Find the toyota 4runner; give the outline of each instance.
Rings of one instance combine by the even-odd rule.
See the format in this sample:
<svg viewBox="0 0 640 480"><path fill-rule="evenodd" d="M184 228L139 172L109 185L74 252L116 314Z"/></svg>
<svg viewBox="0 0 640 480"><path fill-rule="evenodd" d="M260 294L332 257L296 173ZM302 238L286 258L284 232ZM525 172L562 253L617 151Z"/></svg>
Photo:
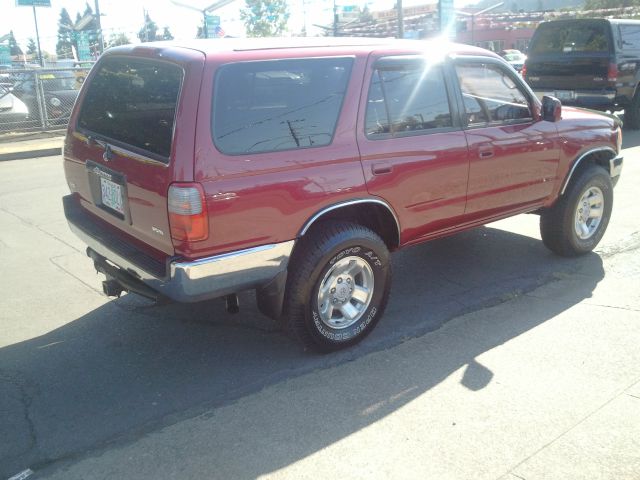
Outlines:
<svg viewBox="0 0 640 480"><path fill-rule="evenodd" d="M370 333L383 314L391 286L391 251L525 212L539 212L542 241L555 253L569 257L592 251L604 234L612 209L613 185L622 168L620 124L614 118L562 106L556 98L546 97L540 101L507 63L491 52L468 46L399 40L318 38L312 39L209 40L183 44L157 43L113 48L104 53L85 81L70 120L64 151L64 167L71 194L62 199L70 228L88 245L87 254L106 277L102 287L108 296L130 291L149 297L191 302L226 296L230 308L237 306L237 292L255 288L259 310L282 323L308 346L326 352L352 345Z"/></svg>

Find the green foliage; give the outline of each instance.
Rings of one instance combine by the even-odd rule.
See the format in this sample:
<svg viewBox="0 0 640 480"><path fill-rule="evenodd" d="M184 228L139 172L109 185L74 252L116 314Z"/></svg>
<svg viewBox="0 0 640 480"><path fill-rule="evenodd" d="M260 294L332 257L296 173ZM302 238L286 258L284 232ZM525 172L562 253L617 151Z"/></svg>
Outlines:
<svg viewBox="0 0 640 480"><path fill-rule="evenodd" d="M151 42L155 41L159 39L157 35L158 28L156 23L152 20L147 12L145 12L145 23L137 35L141 42Z"/></svg>
<svg viewBox="0 0 640 480"><path fill-rule="evenodd" d="M196 37L198 39L202 39L206 38L205 28L204 24L204 20L202 20L200 24L197 28L197 32Z"/></svg>
<svg viewBox="0 0 640 480"><path fill-rule="evenodd" d="M10 49L10 53L12 56L21 55L24 53L18 44L15 38L13 31L11 30L9 34L8 45Z"/></svg>
<svg viewBox="0 0 640 480"><path fill-rule="evenodd" d="M27 50L27 55L33 55L37 54L37 46L35 41L32 37L28 39Z"/></svg>
<svg viewBox="0 0 640 480"><path fill-rule="evenodd" d="M171 33L168 26L165 26L161 38L163 40L173 40L174 38L174 37Z"/></svg>
<svg viewBox="0 0 640 480"><path fill-rule="evenodd" d="M289 13L286 0L245 0L245 7L240 11L240 16L245 24L246 32L248 37L259 37L276 36L280 35L285 31L289 17Z"/></svg>
<svg viewBox="0 0 640 480"><path fill-rule="evenodd" d="M61 8L60 15L58 22L58 30L57 37L56 52L59 58L73 58L72 48L73 42L73 38L72 36L74 23L71 18L66 8Z"/></svg>
<svg viewBox="0 0 640 480"><path fill-rule="evenodd" d="M585 2L584 9L587 10L606 9L619 8L623 8L636 5L640 5L640 0L588 0Z"/></svg>
<svg viewBox="0 0 640 480"><path fill-rule="evenodd" d="M129 39L125 33L121 33L117 34L114 33L110 35L108 42L108 46L111 47L122 45L126 45L131 43L130 39Z"/></svg>

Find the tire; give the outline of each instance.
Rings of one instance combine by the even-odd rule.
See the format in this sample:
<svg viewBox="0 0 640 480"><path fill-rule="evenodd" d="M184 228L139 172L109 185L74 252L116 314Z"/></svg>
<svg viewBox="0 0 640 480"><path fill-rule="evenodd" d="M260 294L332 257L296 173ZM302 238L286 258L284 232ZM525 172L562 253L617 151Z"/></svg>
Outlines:
<svg viewBox="0 0 640 480"><path fill-rule="evenodd" d="M601 240L606 230L611 214L613 203L613 188L611 180L608 174L603 168L593 165L579 171L577 177L572 180L563 196L559 198L554 206L542 212L540 219L540 230L543 242L550 250L559 255L569 257L585 254L593 250Z"/></svg>
<svg viewBox="0 0 640 480"><path fill-rule="evenodd" d="M287 287L285 295L285 325L306 347L321 352L335 351L356 344L371 332L383 314L388 300L391 282L391 268L389 251L381 238L371 230L363 226L347 222L330 221L319 224L300 239L289 265Z"/></svg>
<svg viewBox="0 0 640 480"><path fill-rule="evenodd" d="M624 120L623 124L625 128L632 130L636 130L640 129L640 88L638 90L632 99L630 103L624 110Z"/></svg>

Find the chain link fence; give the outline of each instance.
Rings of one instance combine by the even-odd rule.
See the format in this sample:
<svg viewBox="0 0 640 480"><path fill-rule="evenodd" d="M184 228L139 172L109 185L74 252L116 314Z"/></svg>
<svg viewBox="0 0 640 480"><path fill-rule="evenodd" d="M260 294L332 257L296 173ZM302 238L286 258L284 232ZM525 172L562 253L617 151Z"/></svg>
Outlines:
<svg viewBox="0 0 640 480"><path fill-rule="evenodd" d="M65 128L68 122L72 109L80 88L90 69L89 67L70 68L0 69L0 133L38 131Z"/></svg>

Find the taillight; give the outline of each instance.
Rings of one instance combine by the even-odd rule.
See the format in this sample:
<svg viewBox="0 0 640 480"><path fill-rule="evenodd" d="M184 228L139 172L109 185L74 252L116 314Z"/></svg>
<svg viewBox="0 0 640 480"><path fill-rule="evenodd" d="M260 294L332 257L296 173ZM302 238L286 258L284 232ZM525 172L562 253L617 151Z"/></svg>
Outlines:
<svg viewBox="0 0 640 480"><path fill-rule="evenodd" d="M521 75L523 78L526 77L527 72L527 68L526 64L527 63L523 64L521 71Z"/></svg>
<svg viewBox="0 0 640 480"><path fill-rule="evenodd" d="M168 197L168 207L171 236L174 240L191 242L205 240L208 236L208 218L204 192L201 185L196 183L175 183L169 186Z"/></svg>
<svg viewBox="0 0 640 480"><path fill-rule="evenodd" d="M609 65L607 77L608 82L617 82L618 72L618 67L616 63L610 63Z"/></svg>

